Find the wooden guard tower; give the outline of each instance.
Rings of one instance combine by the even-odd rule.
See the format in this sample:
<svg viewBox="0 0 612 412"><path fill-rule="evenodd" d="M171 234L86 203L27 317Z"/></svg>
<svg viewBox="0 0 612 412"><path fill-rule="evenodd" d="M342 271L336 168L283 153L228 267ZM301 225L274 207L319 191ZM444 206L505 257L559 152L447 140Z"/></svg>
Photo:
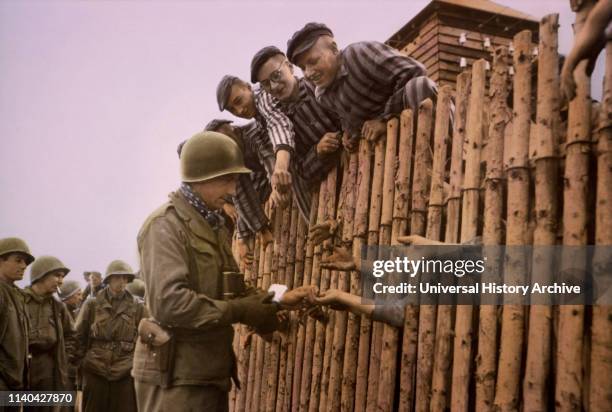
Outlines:
<svg viewBox="0 0 612 412"><path fill-rule="evenodd" d="M520 31L527 29L532 31L535 44L538 40L539 21L534 17L488 0L433 0L417 15L386 41L387 44L404 52L427 66L428 75L440 85L455 85L456 76L466 67L470 67L475 60L483 58L492 61L492 51L500 45L510 46L513 36Z"/></svg>

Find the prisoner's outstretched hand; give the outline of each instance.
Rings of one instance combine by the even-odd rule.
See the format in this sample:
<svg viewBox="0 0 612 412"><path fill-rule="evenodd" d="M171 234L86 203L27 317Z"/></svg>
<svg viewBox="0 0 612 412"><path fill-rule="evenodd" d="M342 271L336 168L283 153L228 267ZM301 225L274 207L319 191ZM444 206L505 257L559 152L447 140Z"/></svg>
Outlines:
<svg viewBox="0 0 612 412"><path fill-rule="evenodd" d="M369 120L364 122L362 128L362 135L366 140L371 141L376 141L380 138L385 134L387 128L387 124L384 120L380 120L374 119L376 120Z"/></svg>
<svg viewBox="0 0 612 412"><path fill-rule="evenodd" d="M344 298L349 294L340 290L334 289L328 289L320 294L320 295L314 298L314 303L321 305L325 305L337 310L346 310L347 308Z"/></svg>
<svg viewBox="0 0 612 412"><path fill-rule="evenodd" d="M329 219L323 222L312 227L309 232L309 235L314 244L316 245L321 243L332 236L337 229L338 225L337 221Z"/></svg>
<svg viewBox="0 0 612 412"><path fill-rule="evenodd" d="M342 138L342 143L345 148L348 152L354 152L358 149L359 145L359 140L358 138L354 138L349 135L348 131L344 131Z"/></svg>
<svg viewBox="0 0 612 412"><path fill-rule="evenodd" d="M301 286L291 290L285 292L282 296L280 303L283 307L292 310L299 309L303 307L308 306L312 300L313 296L317 295L318 291L317 287L312 285L307 286Z"/></svg>
<svg viewBox="0 0 612 412"><path fill-rule="evenodd" d="M350 251L343 247L335 247L333 253L329 256L321 260L320 265L321 269L326 269L346 271L355 270L360 270L360 266L361 266L359 261L356 262L352 255Z"/></svg>
<svg viewBox="0 0 612 412"><path fill-rule="evenodd" d="M244 262L248 266L252 265L254 258L253 251L249 239L238 238L237 241L238 253L240 261Z"/></svg>
<svg viewBox="0 0 612 412"><path fill-rule="evenodd" d="M409 235L407 236L402 236L398 237L398 241L403 244L407 245L416 246L431 246L444 244L441 242L429 239L422 236L416 235Z"/></svg>
<svg viewBox="0 0 612 412"><path fill-rule="evenodd" d="M316 146L317 155L322 156L330 154L338 150L341 144L340 139L337 132L329 132L324 134L324 135L321 139Z"/></svg>

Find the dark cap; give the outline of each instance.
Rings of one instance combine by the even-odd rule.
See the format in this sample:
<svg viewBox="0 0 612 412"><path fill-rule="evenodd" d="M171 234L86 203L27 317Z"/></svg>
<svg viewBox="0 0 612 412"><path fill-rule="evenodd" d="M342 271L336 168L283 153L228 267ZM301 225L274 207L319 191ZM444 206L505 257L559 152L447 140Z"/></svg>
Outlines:
<svg viewBox="0 0 612 412"><path fill-rule="evenodd" d="M204 129L206 131L216 131L222 126L225 124L229 124L233 123L233 121L225 119L214 119L209 122L206 125Z"/></svg>
<svg viewBox="0 0 612 412"><path fill-rule="evenodd" d="M267 46L258 51L254 56L251 62L251 83L257 83L257 74L262 65L266 63L271 57L278 55L285 55L281 50L274 46Z"/></svg>
<svg viewBox="0 0 612 412"><path fill-rule="evenodd" d="M295 32L291 38L287 43L287 56L289 61L295 64L296 58L301 54L309 50L313 46L320 36L325 35L333 36L332 32L325 24L319 23L311 22L306 24L303 28Z"/></svg>
<svg viewBox="0 0 612 412"><path fill-rule="evenodd" d="M220 112L224 110L228 99L230 95L232 85L240 79L236 77L229 75L224 75L217 87L216 95L219 108Z"/></svg>

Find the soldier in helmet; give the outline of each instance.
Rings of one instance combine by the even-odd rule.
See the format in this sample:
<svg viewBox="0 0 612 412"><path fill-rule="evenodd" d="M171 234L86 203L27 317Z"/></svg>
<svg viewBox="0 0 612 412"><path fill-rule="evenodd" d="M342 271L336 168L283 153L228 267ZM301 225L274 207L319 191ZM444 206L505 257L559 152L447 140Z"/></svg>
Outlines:
<svg viewBox="0 0 612 412"><path fill-rule="evenodd" d="M79 283L73 280L68 280L63 283L57 295L66 306L71 316L73 323L76 319L82 302L82 291ZM69 389L73 390L81 385L78 384L79 378L78 365L73 360L68 366ZM66 351L70 359L74 359L77 353L76 341L72 339L66 342Z"/></svg>
<svg viewBox="0 0 612 412"><path fill-rule="evenodd" d="M66 305L71 315L73 320L76 320L80 306L82 302L83 298L83 292L78 282L73 280L68 280L62 284L58 292L58 296L62 302Z"/></svg>
<svg viewBox="0 0 612 412"><path fill-rule="evenodd" d="M34 259L27 244L19 238L5 238L0 240L0 385L0 391L13 390L22 390L26 387L28 344L28 320L25 306L20 289L13 283L22 279L26 268ZM9 409L0 406L0 411Z"/></svg>
<svg viewBox="0 0 612 412"><path fill-rule="evenodd" d="M271 302L267 292L254 290L226 290L223 283L229 274L235 275L238 270L229 245L229 235L217 210L223 206L226 197L234 195L238 174L247 174L252 172L244 166L242 154L237 144L230 138L219 133L206 131L195 135L184 144L180 160L183 183L177 192L171 193L169 201L150 215L139 232L138 241L141 263L141 271L146 287L146 303L155 322L171 332L171 339L157 342L156 334L149 333L137 343L133 369L139 409L146 411L173 411L180 404L182 410L227 411L229 390L236 371L235 356L232 350L233 331L232 324L239 322L250 326L260 333L270 333L278 327L278 304L293 303L305 297L308 292L298 289L273 298L279 303ZM229 295L235 295L233 299L222 299Z"/></svg>
<svg viewBox="0 0 612 412"><path fill-rule="evenodd" d="M35 260L30 269L31 284L24 289L25 302L30 321L29 348L31 357L30 368L30 390L65 390L70 388L67 367L67 361L66 342L74 338L74 332L72 318L65 305L53 296L62 284L64 278L70 271L58 258L51 256L40 256Z"/></svg>
<svg viewBox="0 0 612 412"><path fill-rule="evenodd" d="M88 284L83 292L85 297L86 298L90 296L95 296L98 292L104 288L104 286L102 283L102 276L100 272L94 271L86 271L82 274L85 280Z"/></svg>
<svg viewBox="0 0 612 412"><path fill-rule="evenodd" d="M134 296L140 300L138 301L144 302L145 288L144 283L141 279L137 278L136 277L133 281L128 283L126 287L126 290Z"/></svg>
<svg viewBox="0 0 612 412"><path fill-rule="evenodd" d="M130 374L139 321L146 315L144 305L125 289L128 282L134 279L134 272L128 264L120 260L115 260L108 265L103 283L106 287L95 296L86 300L76 322L76 333L79 350L78 358L82 358L83 390L83 412L102 411L115 411L124 412L137 411L133 380Z"/></svg>

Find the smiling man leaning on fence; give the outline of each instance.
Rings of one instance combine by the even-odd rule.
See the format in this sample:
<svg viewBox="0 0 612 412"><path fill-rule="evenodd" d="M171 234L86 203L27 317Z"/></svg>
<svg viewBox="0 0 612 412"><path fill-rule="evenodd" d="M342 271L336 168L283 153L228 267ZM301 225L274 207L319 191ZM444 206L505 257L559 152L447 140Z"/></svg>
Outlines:
<svg viewBox="0 0 612 412"><path fill-rule="evenodd" d="M353 149L359 136L374 140L383 135L386 130L386 120L407 108L417 110L420 102L428 98L436 99L437 85L426 76L425 67L419 62L382 43L374 41L364 41L351 44L342 50L338 48L331 31L326 25L319 23L308 23L293 35L287 45L287 59L302 69L306 78L316 86L315 92L317 101L324 107L337 113L342 120L342 127L344 131L344 144Z"/></svg>

